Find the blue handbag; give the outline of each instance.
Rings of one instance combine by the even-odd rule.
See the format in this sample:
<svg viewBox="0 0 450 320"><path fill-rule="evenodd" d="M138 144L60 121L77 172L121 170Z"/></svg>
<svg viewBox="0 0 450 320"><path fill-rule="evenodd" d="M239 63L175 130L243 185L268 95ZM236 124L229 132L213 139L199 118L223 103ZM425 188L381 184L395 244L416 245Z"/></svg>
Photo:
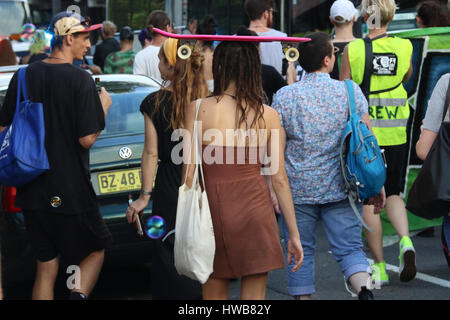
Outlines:
<svg viewBox="0 0 450 320"><path fill-rule="evenodd" d="M356 201L360 202L376 195L380 192L386 180L386 164L383 153L380 149L375 136L370 131L356 112L355 107L355 101L352 81L346 80L345 82L348 96L349 108L349 119L341 139L340 158L342 174L346 190L351 205L355 213L366 229L371 230L363 221L355 205Z"/></svg>
<svg viewBox="0 0 450 320"><path fill-rule="evenodd" d="M13 120L10 126L0 133L0 185L19 187L31 181L50 168L45 147L45 126L44 119L43 104L31 102L28 97L25 75L26 75L26 68L21 68L18 72L17 97L16 109ZM23 95L23 100L20 99Z"/></svg>

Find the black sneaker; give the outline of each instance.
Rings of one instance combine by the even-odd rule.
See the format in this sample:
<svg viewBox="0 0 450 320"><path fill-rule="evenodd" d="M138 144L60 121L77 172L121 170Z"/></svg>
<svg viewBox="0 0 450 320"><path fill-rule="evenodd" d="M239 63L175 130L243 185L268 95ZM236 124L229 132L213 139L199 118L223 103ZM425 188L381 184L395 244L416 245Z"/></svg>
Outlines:
<svg viewBox="0 0 450 320"><path fill-rule="evenodd" d="M361 290L358 295L359 300L374 300L374 298L373 293L364 286L360 288L362 289Z"/></svg>

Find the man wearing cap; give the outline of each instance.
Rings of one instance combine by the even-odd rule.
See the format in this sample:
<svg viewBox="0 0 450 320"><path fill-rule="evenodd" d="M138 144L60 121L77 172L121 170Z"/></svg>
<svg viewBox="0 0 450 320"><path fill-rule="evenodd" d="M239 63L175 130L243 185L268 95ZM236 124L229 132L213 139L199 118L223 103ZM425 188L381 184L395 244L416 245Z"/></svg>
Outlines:
<svg viewBox="0 0 450 320"><path fill-rule="evenodd" d="M29 239L37 261L37 273L32 295L32 299L45 300L54 299L54 286L60 263L65 266L74 282L67 281L67 286L71 290L70 299L77 300L86 298L91 292L96 282L103 263L105 249L111 242L111 235L101 216L94 191L90 181L89 164L89 149L94 143L105 125L105 118L111 104L110 96L103 87L98 94L94 81L88 73L72 65L74 59L82 59L86 52L90 48L89 31L97 29L102 25L89 26L86 20L77 14L62 12L53 18L49 28L53 35L51 44L52 52L48 58L28 66L26 73L26 82L30 100L42 103L44 108L45 136L45 143L50 169L31 182L17 189L16 205L22 209ZM0 132L12 123L16 105L17 85L17 72L11 80L0 114Z"/></svg>
<svg viewBox="0 0 450 320"><path fill-rule="evenodd" d="M357 39L353 36L353 26L356 21L358 17L358 12L351 1L347 0L336 0L331 7L330 12L330 22L334 25L335 29L335 36L333 40L333 44L335 48L337 48L335 52L336 60L333 71L330 75L334 80L339 80L339 76L341 61L342 54L347 44Z"/></svg>
<svg viewBox="0 0 450 320"><path fill-rule="evenodd" d="M120 42L121 50L117 52L110 53L107 57L105 61L104 74L133 74L133 69L134 59L136 54L137 53L133 52L134 33L130 26L126 26L121 29L120 34Z"/></svg>

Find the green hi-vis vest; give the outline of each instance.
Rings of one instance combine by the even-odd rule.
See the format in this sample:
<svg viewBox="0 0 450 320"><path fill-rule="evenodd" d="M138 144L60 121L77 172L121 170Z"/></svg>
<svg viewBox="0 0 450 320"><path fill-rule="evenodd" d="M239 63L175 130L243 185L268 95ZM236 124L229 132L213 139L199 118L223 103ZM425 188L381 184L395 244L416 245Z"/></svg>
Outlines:
<svg viewBox="0 0 450 320"><path fill-rule="evenodd" d="M406 129L410 113L409 106L407 99L407 93L403 86L402 82L410 67L413 47L410 40L392 37L378 39L372 42L373 46L373 72L371 78L370 92L382 91L391 88L397 87L387 92L370 94L369 99L369 114L374 133L380 146L390 146L403 144L407 142L407 136ZM365 45L364 40L359 39L349 44L348 52L352 78L359 86L363 81L365 66Z"/></svg>

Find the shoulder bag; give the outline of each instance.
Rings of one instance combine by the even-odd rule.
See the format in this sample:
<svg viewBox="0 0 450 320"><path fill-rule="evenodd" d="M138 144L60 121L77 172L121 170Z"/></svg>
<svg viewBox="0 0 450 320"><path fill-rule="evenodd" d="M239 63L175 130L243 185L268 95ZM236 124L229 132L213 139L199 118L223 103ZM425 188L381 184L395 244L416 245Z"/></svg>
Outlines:
<svg viewBox="0 0 450 320"><path fill-rule="evenodd" d="M437 136L426 158L420 171L409 192L406 208L415 215L429 220L444 216L450 215L450 122L444 120L450 104L450 80L445 102L442 123Z"/></svg>
<svg viewBox="0 0 450 320"><path fill-rule="evenodd" d="M199 141L197 122L199 107L202 99L198 99L196 107L196 113L192 137L193 151L195 153L194 160L195 167L194 176L191 189L186 185L187 173L184 183L179 189L176 220L175 227L175 236L174 255L175 267L179 275L184 275L203 284L207 281L210 275L213 271L213 267L215 252L215 239L212 221L204 180L203 170L202 169L201 150L199 146ZM200 170L204 190L202 191L200 184L199 170Z"/></svg>

